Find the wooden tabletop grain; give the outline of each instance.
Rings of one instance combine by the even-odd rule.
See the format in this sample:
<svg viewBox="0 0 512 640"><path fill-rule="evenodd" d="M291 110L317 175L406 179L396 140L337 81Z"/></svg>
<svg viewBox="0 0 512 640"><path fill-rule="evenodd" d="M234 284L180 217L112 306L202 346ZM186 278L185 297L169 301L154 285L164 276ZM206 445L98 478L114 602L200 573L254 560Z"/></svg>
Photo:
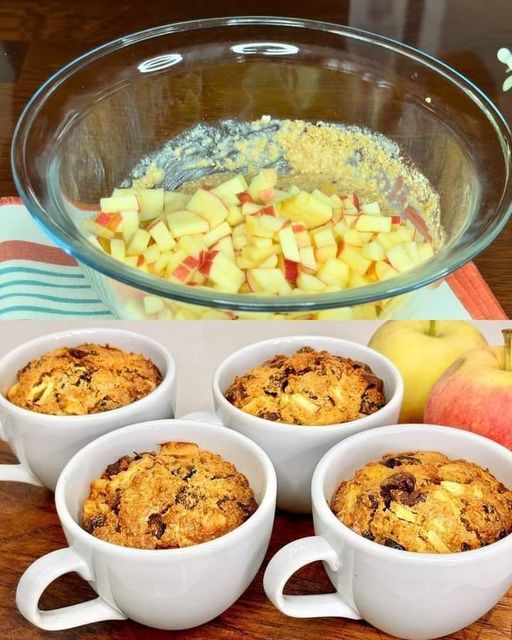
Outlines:
<svg viewBox="0 0 512 640"><path fill-rule="evenodd" d="M479 85L496 103L512 123L512 92L502 93L501 85L505 77L505 66L496 60L497 48L512 45L512 3L508 0L329 0L218 0L214 4L200 0L166 0L107 2L100 0L0 0L0 195L15 195L9 164L9 148L15 122L29 97L49 75L75 56L102 42L129 32L173 21L223 15L285 15L326 20L363 28L396 38L434 54L453 66ZM53 637L69 640L120 640L169 638L227 640L251 639L374 640L386 637L365 623L332 619L304 620L285 618L264 597L261 571L243 597L224 614L208 625L187 632L167 633L151 630L130 622L108 622L54 634L42 632L28 624L17 612L14 605L16 584L25 568L38 557L65 544L53 504L52 494L48 491L19 484L4 483L0 487L0 639L5 640L32 640ZM512 317L512 227L510 223L507 229L477 260L478 266L508 314ZM512 640L512 596L510 592L490 613L470 627L452 636L456 640ZM87 585L75 575L61 578L49 588L41 602L42 608L56 608L94 596ZM310 518L278 514L267 559L286 543L313 532ZM305 568L293 578L288 587L289 593L319 593L331 590L329 582L319 563ZM0 463L14 461L6 448L0 444Z"/></svg>

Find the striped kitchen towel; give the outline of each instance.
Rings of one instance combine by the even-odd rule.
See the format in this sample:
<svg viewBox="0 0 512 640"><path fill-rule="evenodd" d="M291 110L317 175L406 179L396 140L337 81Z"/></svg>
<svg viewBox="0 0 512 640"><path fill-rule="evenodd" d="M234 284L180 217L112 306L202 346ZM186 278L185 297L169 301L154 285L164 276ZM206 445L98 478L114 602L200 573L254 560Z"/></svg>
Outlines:
<svg viewBox="0 0 512 640"><path fill-rule="evenodd" d="M30 215L19 198L0 198L0 319L49 319L70 316L78 318L114 318L88 283L74 259L51 243L48 237Z"/></svg>
<svg viewBox="0 0 512 640"><path fill-rule="evenodd" d="M0 198L0 319L51 319L67 317L109 319L113 316L88 283L74 259L54 245L30 215L19 198ZM437 317L460 318L472 318L476 320L500 320L508 318L474 264L470 263L450 276L433 291L427 292L428 297L415 296L415 304L404 309L405 316L413 318Z"/></svg>

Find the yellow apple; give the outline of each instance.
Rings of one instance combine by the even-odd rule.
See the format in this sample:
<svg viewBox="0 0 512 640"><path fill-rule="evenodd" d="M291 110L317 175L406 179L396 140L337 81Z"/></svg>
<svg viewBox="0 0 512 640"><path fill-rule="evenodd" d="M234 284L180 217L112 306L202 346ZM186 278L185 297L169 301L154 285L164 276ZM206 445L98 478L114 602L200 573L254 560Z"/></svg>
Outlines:
<svg viewBox="0 0 512 640"><path fill-rule="evenodd" d="M379 327L369 342L369 346L386 356L397 366L404 380L404 398L399 422L422 422L425 405L429 393L434 384L447 368L464 353L471 349L488 345L485 339L475 326L465 321L446 321L398 320L385 323Z"/></svg>
<svg viewBox="0 0 512 640"><path fill-rule="evenodd" d="M489 346L470 350L448 368L433 387L428 397L425 410L425 421L435 424L457 427L477 433L495 441L512 450L512 334L512 329L504 330L505 345L500 347Z"/></svg>

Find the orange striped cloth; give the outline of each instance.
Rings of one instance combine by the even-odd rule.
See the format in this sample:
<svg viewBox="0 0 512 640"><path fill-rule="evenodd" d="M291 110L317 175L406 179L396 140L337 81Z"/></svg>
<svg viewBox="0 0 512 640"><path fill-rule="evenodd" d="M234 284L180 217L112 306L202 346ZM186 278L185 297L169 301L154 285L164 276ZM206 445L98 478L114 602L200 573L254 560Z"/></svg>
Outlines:
<svg viewBox="0 0 512 640"><path fill-rule="evenodd" d="M0 221L0 319L54 318L60 316L92 317L105 318L113 317L107 308L87 282L75 260L53 244L31 217L19 198L0 198L1 216ZM439 288L442 292L437 299L437 304L452 303L451 308L461 307L475 320L502 320L508 318L474 264L470 263L449 276L446 281L450 290L443 284ZM431 308L432 318L437 314Z"/></svg>

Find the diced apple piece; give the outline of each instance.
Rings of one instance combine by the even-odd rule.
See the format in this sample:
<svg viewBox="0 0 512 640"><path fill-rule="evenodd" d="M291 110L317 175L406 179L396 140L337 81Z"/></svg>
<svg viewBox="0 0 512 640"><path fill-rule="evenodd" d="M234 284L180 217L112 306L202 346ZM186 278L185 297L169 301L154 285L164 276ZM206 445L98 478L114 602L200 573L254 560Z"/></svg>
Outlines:
<svg viewBox="0 0 512 640"><path fill-rule="evenodd" d="M340 253L339 258L349 266L354 271L360 275L364 275L370 266L372 261L361 255L361 251L356 248L349 245L346 245Z"/></svg>
<svg viewBox="0 0 512 640"><path fill-rule="evenodd" d="M221 238L231 235L231 228L227 221L225 221L207 233L204 237L204 242L208 248L217 243Z"/></svg>
<svg viewBox="0 0 512 640"><path fill-rule="evenodd" d="M174 238L178 238L184 235L192 235L202 233L207 234L210 229L208 222L202 217L197 214L187 210L185 210L172 213L166 216L168 226Z"/></svg>
<svg viewBox="0 0 512 640"><path fill-rule="evenodd" d="M420 261L417 245L414 241L408 241L403 243L403 246L413 264L417 265Z"/></svg>
<svg viewBox="0 0 512 640"><path fill-rule="evenodd" d="M259 265L259 268L265 268L272 269L277 267L278 265L278 256L276 255L272 255Z"/></svg>
<svg viewBox="0 0 512 640"><path fill-rule="evenodd" d="M168 252L164 252L160 254L160 255L153 265L153 269L158 272L163 272L166 268L172 255L172 254L169 250Z"/></svg>
<svg viewBox="0 0 512 640"><path fill-rule="evenodd" d="M347 223L344 219L342 219L334 225L333 230L333 234L337 242L343 239L344 234L349 228L348 224Z"/></svg>
<svg viewBox="0 0 512 640"><path fill-rule="evenodd" d="M386 255L384 248L377 241L373 241L366 244L362 247L361 252L362 256L370 260L377 261L384 260Z"/></svg>
<svg viewBox="0 0 512 640"><path fill-rule="evenodd" d="M200 259L201 254L208 249L204 240L205 236L199 234L194 235L189 235L183 236L179 239L178 244L180 249L185 252L186 255L190 255L197 259Z"/></svg>
<svg viewBox="0 0 512 640"><path fill-rule="evenodd" d="M300 259L302 266L313 271L317 271L317 263L314 251L310 245L309 247L303 247L299 249Z"/></svg>
<svg viewBox="0 0 512 640"><path fill-rule="evenodd" d="M241 211L244 216L252 216L261 213L263 208L261 204L256 203L252 202L247 202L242 204Z"/></svg>
<svg viewBox="0 0 512 640"><path fill-rule="evenodd" d="M286 280L291 284L295 284L300 273L299 268L299 264L296 262L288 260L281 255L277 259L277 263L284 275Z"/></svg>
<svg viewBox="0 0 512 640"><path fill-rule="evenodd" d="M325 203L328 207L334 208L334 204L330 196L326 195L322 191L318 189L314 189L312 193L312 195L316 198L321 202ZM340 202L340 207L341 205L341 200Z"/></svg>
<svg viewBox="0 0 512 640"><path fill-rule="evenodd" d="M343 236L343 242L348 245L355 247L362 247L364 243L362 238L358 230L354 228L351 228L346 230Z"/></svg>
<svg viewBox="0 0 512 640"><path fill-rule="evenodd" d="M167 226L162 220L158 221L147 228L151 236L155 241L160 251L167 251L173 248L176 243Z"/></svg>
<svg viewBox="0 0 512 640"><path fill-rule="evenodd" d="M135 233L139 227L139 216L138 211L132 210L122 210L121 215L122 220L119 229L121 232L125 241L128 241Z"/></svg>
<svg viewBox="0 0 512 640"><path fill-rule="evenodd" d="M260 189L259 195L259 199L264 203L268 203L274 200L275 196L275 189L272 187L268 187L261 190Z"/></svg>
<svg viewBox="0 0 512 640"><path fill-rule="evenodd" d="M241 257L253 264L245 268L250 268L257 267L263 262L267 260L270 256L275 255L279 248L269 247L260 247L250 246L244 247L241 251Z"/></svg>
<svg viewBox="0 0 512 640"><path fill-rule="evenodd" d="M132 238L130 242L127 247L126 254L128 257L133 256L138 256L143 254L148 245L151 238L150 234L145 229L139 228Z"/></svg>
<svg viewBox="0 0 512 640"><path fill-rule="evenodd" d="M222 183L211 190L211 191L222 199L226 205L239 205L239 200L237 195L247 190L247 183L245 179L242 175L237 175L232 178Z"/></svg>
<svg viewBox="0 0 512 640"><path fill-rule="evenodd" d="M144 259L147 264L152 264L156 262L159 257L161 253L159 248L157 244L152 244L146 248L143 254ZM113 242L115 241L111 241L111 243Z"/></svg>
<svg viewBox="0 0 512 640"><path fill-rule="evenodd" d="M354 320L374 320L378 319L377 309L375 304L365 304L363 305L359 305L353 308L353 314Z"/></svg>
<svg viewBox="0 0 512 640"><path fill-rule="evenodd" d="M252 237L252 244L256 247L271 247L273 244L272 240L273 239L269 238L254 237L253 239Z"/></svg>
<svg viewBox="0 0 512 640"><path fill-rule="evenodd" d="M354 228L357 221L359 217L359 215L347 215L345 214L342 219L346 224L348 228Z"/></svg>
<svg viewBox="0 0 512 640"><path fill-rule="evenodd" d="M85 219L82 223L83 229L91 233L97 237L104 238L108 240L115 237L115 233L106 227L99 224L91 219Z"/></svg>
<svg viewBox="0 0 512 640"><path fill-rule="evenodd" d="M343 308L335 309L328 309L317 312L317 320L353 320L353 313L352 308L348 307Z"/></svg>
<svg viewBox="0 0 512 640"><path fill-rule="evenodd" d="M212 229L222 223L226 218L228 214L228 208L219 197L210 191L200 188L195 193L189 201L187 205L187 210L195 213L207 221Z"/></svg>
<svg viewBox="0 0 512 640"><path fill-rule="evenodd" d="M297 263L301 261L300 253L295 240L295 235L291 226L287 226L280 230L278 235L284 257L287 260Z"/></svg>
<svg viewBox="0 0 512 640"><path fill-rule="evenodd" d="M198 259L193 256L188 255L171 271L171 276L186 284L190 282L194 273L200 264Z"/></svg>
<svg viewBox="0 0 512 640"><path fill-rule="evenodd" d="M255 268L247 271L247 280L252 290L262 292L271 293L279 295L286 295L291 293L291 288L283 273L279 268L269 269Z"/></svg>
<svg viewBox="0 0 512 640"><path fill-rule="evenodd" d="M351 269L350 274L348 281L348 288L355 288L368 285L369 283L365 276L360 275L352 270Z"/></svg>
<svg viewBox="0 0 512 640"><path fill-rule="evenodd" d="M291 195L286 191L281 190L274 188L274 194L273 203L276 204L283 201L284 200L288 199Z"/></svg>
<svg viewBox="0 0 512 640"><path fill-rule="evenodd" d="M342 287L345 287L348 281L350 270L346 263L334 258L329 258L318 271L317 277L327 285L338 285Z"/></svg>
<svg viewBox="0 0 512 640"><path fill-rule="evenodd" d="M332 207L321 201L305 191L301 191L296 195L286 200L281 203L281 214L289 219L293 222L302 222L308 230L322 225L332 219L333 211Z"/></svg>
<svg viewBox="0 0 512 640"><path fill-rule="evenodd" d="M318 263L323 263L330 258L337 258L338 249L337 245L323 246L325 247L316 248L314 252L315 258Z"/></svg>
<svg viewBox="0 0 512 640"><path fill-rule="evenodd" d="M389 233L379 233L376 239L383 247L386 251L403 242L403 238L399 235L398 236L396 231L393 231Z"/></svg>
<svg viewBox="0 0 512 640"><path fill-rule="evenodd" d="M135 194L129 194L127 195L121 195L103 198L100 199L100 207L102 212L109 213L126 210L132 210L139 211L139 202Z"/></svg>
<svg viewBox="0 0 512 640"><path fill-rule="evenodd" d="M420 262L423 262L429 259L434 255L434 251L432 245L429 243L422 243L418 245L418 254Z"/></svg>
<svg viewBox="0 0 512 640"><path fill-rule="evenodd" d="M361 213L366 215L375 216L381 216L381 211L379 205L377 201L369 203L363 204L360 208Z"/></svg>
<svg viewBox="0 0 512 640"><path fill-rule="evenodd" d="M294 223L291 225L294 233L297 246L299 249L311 246L311 239L309 233L304 225L300 223Z"/></svg>
<svg viewBox="0 0 512 640"><path fill-rule="evenodd" d="M244 215L242 214L242 210L240 206L232 205L228 207L228 214L226 220L228 224L232 227L234 227L244 221Z"/></svg>
<svg viewBox="0 0 512 640"><path fill-rule="evenodd" d="M322 229L313 231L312 233L313 241L314 245L318 248L332 246L337 246L336 240L333 233L332 229L328 228L324 228Z"/></svg>
<svg viewBox="0 0 512 640"><path fill-rule="evenodd" d="M168 190L170 191L164 191L164 213L167 214L177 211L186 209L188 202L190 198L190 195L181 192Z"/></svg>
<svg viewBox="0 0 512 640"><path fill-rule="evenodd" d="M384 261L380 261L375 263L375 273L378 280L386 280L394 277L398 275L398 271L397 271L386 262Z"/></svg>
<svg viewBox="0 0 512 640"><path fill-rule="evenodd" d="M118 260L123 261L126 256L126 243L121 239L113 238L110 242L110 253L112 257Z"/></svg>
<svg viewBox="0 0 512 640"><path fill-rule="evenodd" d="M124 263L128 266L132 267L133 268L137 268L138 256L129 256L131 257L127 257L124 259Z"/></svg>
<svg viewBox="0 0 512 640"><path fill-rule="evenodd" d="M140 206L140 220L143 221L151 220L162 214L164 210L164 189L136 189L136 196ZM133 207L123 207L128 209Z"/></svg>
<svg viewBox="0 0 512 640"><path fill-rule="evenodd" d="M238 236L233 236L233 241L232 239L233 246L235 250L239 250L248 245L249 244L249 240L247 236L248 235L236 235Z"/></svg>
<svg viewBox="0 0 512 640"><path fill-rule="evenodd" d="M315 276L303 272L298 275L297 281L297 286L302 290L306 292L315 292L324 291L326 288L326 284L321 280Z"/></svg>
<svg viewBox="0 0 512 640"><path fill-rule="evenodd" d="M210 279L214 284L222 286L224 290L236 293L245 280L245 275L243 271L238 268L236 264L232 262L223 254L219 251L207 251L199 270Z"/></svg>
<svg viewBox="0 0 512 640"><path fill-rule="evenodd" d="M405 272L411 270L415 266L403 244L400 244L393 247L387 251L386 255L388 260L393 268L400 273Z"/></svg>
<svg viewBox="0 0 512 640"><path fill-rule="evenodd" d="M275 169L268 168L266 169L262 169L251 181L247 190L254 201L258 200L261 191L265 189L272 188L277 184L277 173Z"/></svg>
<svg viewBox="0 0 512 640"><path fill-rule="evenodd" d="M218 250L230 260L235 263L235 254L233 244L232 236L228 236L223 238L211 248L214 250Z"/></svg>
<svg viewBox="0 0 512 640"><path fill-rule="evenodd" d="M358 218L355 224L355 229L359 231L368 232L390 232L392 229L391 217L372 214L361 214Z"/></svg>
<svg viewBox="0 0 512 640"><path fill-rule="evenodd" d="M145 314L152 315L158 313L164 309L164 303L162 299L156 296L145 296L143 302Z"/></svg>

